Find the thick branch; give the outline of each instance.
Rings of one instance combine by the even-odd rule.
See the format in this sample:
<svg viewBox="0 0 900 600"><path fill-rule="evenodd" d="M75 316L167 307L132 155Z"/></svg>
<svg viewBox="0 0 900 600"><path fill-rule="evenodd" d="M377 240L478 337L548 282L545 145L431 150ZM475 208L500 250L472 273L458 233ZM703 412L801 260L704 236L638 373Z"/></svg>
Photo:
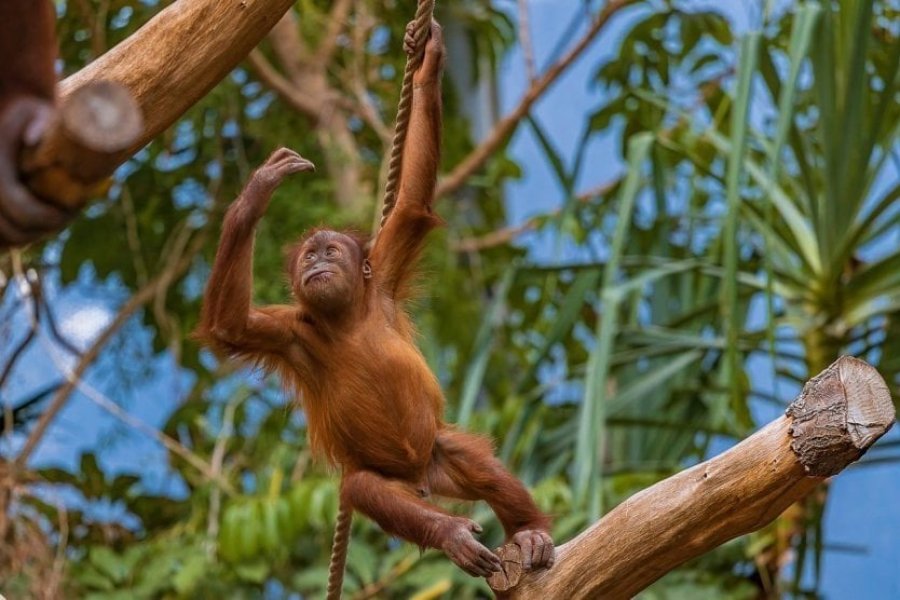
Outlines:
<svg viewBox="0 0 900 600"><path fill-rule="evenodd" d="M506 546L501 549L508 577L497 576L491 583L501 598L579 599L598 598L613 600L630 598L677 566L731 539L763 527L794 502L804 497L826 477L837 473L858 458L893 425L895 414L888 387L874 368L855 358L843 357L809 382L784 416L720 456L693 467L629 498L577 538L558 548L556 565L550 570L522 575L518 565L518 546Z"/></svg>
<svg viewBox="0 0 900 600"><path fill-rule="evenodd" d="M172 3L138 31L92 63L60 84L60 93L63 98L88 83L103 79L122 83L135 99L145 118L144 133L127 148L110 156L102 167L107 174L173 123L222 79L250 52L293 4L293 0L245 0L224 2L217 0L193 0Z"/></svg>

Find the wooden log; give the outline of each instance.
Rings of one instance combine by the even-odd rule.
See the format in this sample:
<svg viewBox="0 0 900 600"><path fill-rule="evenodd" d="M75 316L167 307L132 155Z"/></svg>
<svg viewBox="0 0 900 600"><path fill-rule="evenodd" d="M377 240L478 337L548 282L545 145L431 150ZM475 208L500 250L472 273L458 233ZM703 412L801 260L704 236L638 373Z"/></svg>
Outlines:
<svg viewBox="0 0 900 600"><path fill-rule="evenodd" d="M89 196L96 183L111 174L109 168L114 156L133 145L143 133L143 121L140 109L125 87L113 82L101 81L86 84L65 98L47 132L37 146L25 150L21 159L21 168L25 181L36 195L56 204L73 209L80 208Z"/></svg>
<svg viewBox="0 0 900 600"><path fill-rule="evenodd" d="M498 550L506 570L488 580L499 598L517 599L528 598L576 600L594 598L613 600L630 598L679 565L727 541L765 526L793 503L806 495L827 477L836 474L859 457L892 426L896 414L887 385L874 368L856 358L843 357L807 383L785 415L721 455L667 479L632 496L576 538L558 548L556 563L550 570L522 573L518 547L511 544Z"/></svg>
<svg viewBox="0 0 900 600"><path fill-rule="evenodd" d="M128 90L142 111L145 121L143 134L125 149L112 155L105 164L106 173L110 173L120 164L172 124L229 73L262 39L293 4L295 0L179 0L167 7L136 32L80 71L61 82L59 89L60 97L65 98L87 83L102 80L118 82Z"/></svg>
<svg viewBox="0 0 900 600"><path fill-rule="evenodd" d="M135 33L89 65L60 83L57 90L61 106L59 116L37 147L24 151L19 165L24 179L35 194L47 201L70 208L79 208L92 195L97 185L138 150L171 125L231 71L259 42L293 4L293 0L180 0L168 6Z"/></svg>

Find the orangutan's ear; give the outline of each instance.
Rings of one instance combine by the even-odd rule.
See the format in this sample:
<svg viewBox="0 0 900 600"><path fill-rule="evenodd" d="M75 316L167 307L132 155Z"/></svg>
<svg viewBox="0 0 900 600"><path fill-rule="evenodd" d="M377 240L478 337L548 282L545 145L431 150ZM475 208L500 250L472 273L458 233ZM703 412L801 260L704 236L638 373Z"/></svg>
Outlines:
<svg viewBox="0 0 900 600"><path fill-rule="evenodd" d="M362 270L364 279L371 279L373 273L371 265L368 259L364 259Z"/></svg>

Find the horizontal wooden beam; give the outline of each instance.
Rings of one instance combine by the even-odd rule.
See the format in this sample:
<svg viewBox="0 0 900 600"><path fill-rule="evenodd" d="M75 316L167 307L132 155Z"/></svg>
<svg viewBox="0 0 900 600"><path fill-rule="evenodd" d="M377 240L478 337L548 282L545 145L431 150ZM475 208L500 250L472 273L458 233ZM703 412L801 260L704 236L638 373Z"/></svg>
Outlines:
<svg viewBox="0 0 900 600"><path fill-rule="evenodd" d="M888 387L874 368L856 358L843 357L807 383L785 415L721 455L667 479L632 496L576 538L558 548L556 564L549 570L523 574L517 546L509 545L499 549L505 571L488 580L499 598L519 599L530 598L577 600L595 598L613 600L630 598L685 561L701 555L727 541L765 526L792 504L812 491L820 482L854 462L891 427L896 416Z"/></svg>

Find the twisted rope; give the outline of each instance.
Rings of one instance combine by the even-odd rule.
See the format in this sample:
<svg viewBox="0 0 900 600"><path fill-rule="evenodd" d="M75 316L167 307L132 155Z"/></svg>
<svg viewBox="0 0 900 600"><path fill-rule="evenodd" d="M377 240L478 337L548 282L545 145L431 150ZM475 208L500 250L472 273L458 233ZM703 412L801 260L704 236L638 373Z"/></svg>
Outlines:
<svg viewBox="0 0 900 600"><path fill-rule="evenodd" d="M327 600L341 600L342 587L348 549L352 517L352 509L342 497L339 502L339 509L334 533L327 588Z"/></svg>
<svg viewBox="0 0 900 600"><path fill-rule="evenodd" d="M383 226L393 209L396 202L405 142L410 124L413 89L413 75L422 62L426 42L431 29L435 0L419 0L414 22L414 51L408 57L404 73L389 164L384 193L382 215L379 229ZM326 600L340 600L346 563L352 518L352 508L341 498L334 535L329 570Z"/></svg>
<svg viewBox="0 0 900 600"><path fill-rule="evenodd" d="M404 147L410 123L413 89L413 74L420 65L423 59L425 46L430 30L436 0L419 0L416 14L414 20L414 28L415 50L408 58L404 73L389 164L382 204L383 206L380 227L383 227L394 207L396 201L401 171Z"/></svg>

